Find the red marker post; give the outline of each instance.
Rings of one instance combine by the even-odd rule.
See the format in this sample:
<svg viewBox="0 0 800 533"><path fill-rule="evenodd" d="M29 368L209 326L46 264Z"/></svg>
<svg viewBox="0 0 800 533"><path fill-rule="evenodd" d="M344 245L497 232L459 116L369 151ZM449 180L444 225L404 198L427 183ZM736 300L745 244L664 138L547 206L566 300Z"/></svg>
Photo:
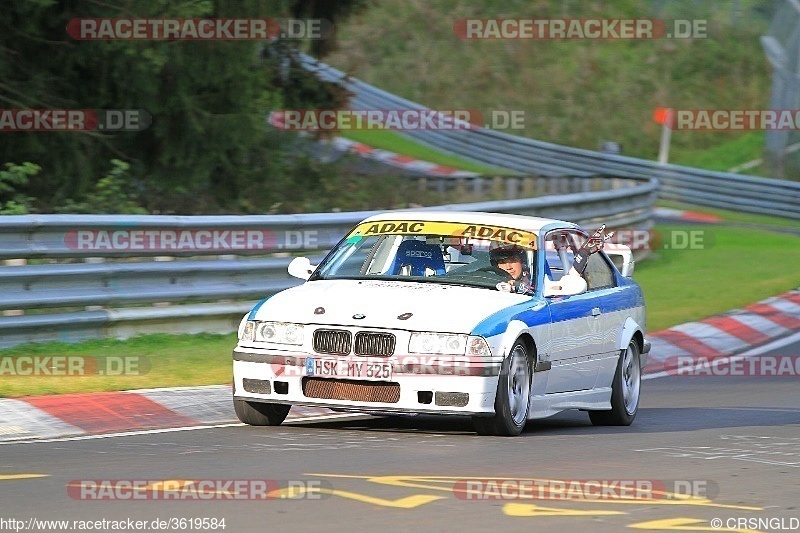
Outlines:
<svg viewBox="0 0 800 533"><path fill-rule="evenodd" d="M656 123L662 124L662 133L659 152L659 164L665 164L668 162L669 149L671 137L671 133L673 117L673 110L670 108L655 108L653 118Z"/></svg>

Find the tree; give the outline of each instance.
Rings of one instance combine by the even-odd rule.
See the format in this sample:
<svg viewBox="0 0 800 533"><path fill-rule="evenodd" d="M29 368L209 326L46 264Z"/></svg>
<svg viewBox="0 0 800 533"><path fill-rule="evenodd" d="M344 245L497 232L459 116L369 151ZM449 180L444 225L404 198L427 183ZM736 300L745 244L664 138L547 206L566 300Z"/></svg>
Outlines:
<svg viewBox="0 0 800 533"><path fill-rule="evenodd" d="M259 18L317 14L333 19L352 10L357 0L318 2L306 0L177 1L165 0L33 0L7 5L0 23L0 99L5 108L56 109L145 109L154 119L144 131L108 134L96 131L3 133L0 161L26 160L36 162L43 170L30 178L26 191L36 193L38 209L48 212L85 197L108 168L108 160L118 159L129 163L128 184L151 212L236 211L244 198L250 206L270 205L288 181L284 150L285 136L272 135L264 129L269 111L282 106L287 92L293 93L293 84L277 83L270 65L262 61L259 52L264 43L249 41L78 41L70 39L64 28L72 18ZM314 107L321 91L303 92L307 107Z"/></svg>

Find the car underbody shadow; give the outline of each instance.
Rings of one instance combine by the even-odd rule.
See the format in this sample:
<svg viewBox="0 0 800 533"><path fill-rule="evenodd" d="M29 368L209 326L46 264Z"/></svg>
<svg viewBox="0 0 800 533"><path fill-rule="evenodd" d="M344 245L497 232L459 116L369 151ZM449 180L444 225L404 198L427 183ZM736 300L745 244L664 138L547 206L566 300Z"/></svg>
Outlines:
<svg viewBox="0 0 800 533"><path fill-rule="evenodd" d="M800 409L740 407L710 408L694 407L674 408L640 408L636 418L631 426L593 426L586 412L576 411L566 411L548 418L532 420L527 423L521 436L592 435L635 433L653 433L710 429L723 429L748 427L783 426L791 424L800 424ZM470 418L465 416L439 416L429 415L407 416L360 416L353 413L357 418L343 420L307 421L290 424L295 427L366 431L453 435L475 435Z"/></svg>

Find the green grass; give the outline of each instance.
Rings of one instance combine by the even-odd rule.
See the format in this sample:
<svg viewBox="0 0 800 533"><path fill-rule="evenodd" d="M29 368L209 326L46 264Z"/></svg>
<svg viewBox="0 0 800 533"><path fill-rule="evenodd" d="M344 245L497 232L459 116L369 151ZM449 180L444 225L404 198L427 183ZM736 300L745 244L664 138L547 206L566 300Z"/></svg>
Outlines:
<svg viewBox="0 0 800 533"><path fill-rule="evenodd" d="M725 221L735 224L739 224L744 226L751 225L771 226L776 227L797 228L800 223L794 219L766 215L745 213L702 206L691 205L669 200L659 200L656 205L675 209L691 211L701 213L716 215Z"/></svg>
<svg viewBox="0 0 800 533"><path fill-rule="evenodd" d="M764 132L755 131L737 135L729 132L725 132L710 134L716 136L720 143L700 150L690 146L680 148L670 154L670 163L686 166L726 172L737 166L762 157L764 146ZM747 174L760 170L758 167L742 173ZM681 131L673 131L672 136L681 136Z"/></svg>
<svg viewBox="0 0 800 533"><path fill-rule="evenodd" d="M637 265L634 277L643 289L647 306L648 331L654 331L741 307L762 299L797 288L800 283L797 266L800 262L800 238L793 236L755 229L743 231L739 228L724 226L665 226L655 228L665 235L672 230L701 230L705 232L705 241L711 244L707 249L691 250L656 250L651 257Z"/></svg>
<svg viewBox="0 0 800 533"><path fill-rule="evenodd" d="M445 0L423 3L372 1L368 9L337 24L337 49L323 60L353 76L398 95L434 109L476 109L488 116L495 110L523 111L525 128L510 133L569 146L597 150L605 140L620 142L623 154L653 160L657 158L661 128L652 120L655 107L704 110L721 109L763 109L771 96L771 69L759 40L770 24L773 10L762 0L743 0L737 3L621 0L614 2L586 2L575 0L542 0L535 2L510 2ZM707 38L660 40L462 40L453 35L453 24L458 18L530 17L533 9L537 18L648 18L709 20ZM673 131L671 161L724 170L761 156L760 133L740 132ZM739 11L739 24L732 24L735 9Z"/></svg>
<svg viewBox="0 0 800 533"><path fill-rule="evenodd" d="M372 147L393 152L440 165L453 167L458 169L486 175L501 175L513 173L512 171L483 165L462 159L457 156L446 154L418 143L391 130L346 130L341 133L345 137Z"/></svg>
<svg viewBox="0 0 800 533"><path fill-rule="evenodd" d="M713 244L705 250L657 250L646 260L637 265L634 277L642 287L647 305L648 331L654 331L727 311L798 287L797 265L800 261L800 248L797 237L761 230L747 230L725 226L663 226L656 227L665 236L671 230L702 230L708 232L705 240ZM49 343L26 345L0 351L0 356L29 355L137 356L148 361L151 368L147 374L136 376L34 377L3 377L0 381L0 396L127 390L141 388L221 384L231 382L231 352L236 342L236 335L147 335L122 341L107 339L89 341L77 344Z"/></svg>
<svg viewBox="0 0 800 533"><path fill-rule="evenodd" d="M220 335L205 334L191 335L171 335L158 334L135 337L127 340L99 339L73 344L56 342L22 345L0 351L0 356L67 356L139 358L127 360L135 362L140 369L150 369L140 375L44 376L5 376L0 379L0 396L12 397L28 395L127 390L144 388L220 384L232 382L231 353L236 343L236 334Z"/></svg>

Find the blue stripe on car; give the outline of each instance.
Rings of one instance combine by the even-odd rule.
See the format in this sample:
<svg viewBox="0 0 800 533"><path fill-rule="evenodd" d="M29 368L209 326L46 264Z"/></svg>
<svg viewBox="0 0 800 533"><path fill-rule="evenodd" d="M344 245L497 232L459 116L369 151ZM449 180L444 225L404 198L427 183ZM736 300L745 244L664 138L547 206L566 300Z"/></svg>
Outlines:
<svg viewBox="0 0 800 533"><path fill-rule="evenodd" d="M637 307L644 305L642 294L639 288L633 283L627 283L623 281L620 286L588 292L578 295L567 297L555 297L548 299L537 297L529 301L514 305L494 313L483 320L472 330L472 334L488 337L504 333L509 322L513 320L518 320L524 323L529 327L537 326L549 323L576 319L591 316L592 308L599 307L602 312L610 312Z"/></svg>
<svg viewBox="0 0 800 533"><path fill-rule="evenodd" d="M263 305L270 297L267 297L262 300L255 305L250 312L249 317L248 315L248 320L255 320L256 315L258 311Z"/></svg>
<svg viewBox="0 0 800 533"><path fill-rule="evenodd" d="M490 315L484 319L472 330L471 334L485 337L489 337L504 333L509 322L513 320L520 320L528 326L542 325L550 322L550 315L544 298L538 297L522 303L514 305L496 312Z"/></svg>
<svg viewBox="0 0 800 533"><path fill-rule="evenodd" d="M602 312L609 312L643 306L644 302L642 293L638 286L631 284L624 284L620 286L602 290L603 296L597 300Z"/></svg>

